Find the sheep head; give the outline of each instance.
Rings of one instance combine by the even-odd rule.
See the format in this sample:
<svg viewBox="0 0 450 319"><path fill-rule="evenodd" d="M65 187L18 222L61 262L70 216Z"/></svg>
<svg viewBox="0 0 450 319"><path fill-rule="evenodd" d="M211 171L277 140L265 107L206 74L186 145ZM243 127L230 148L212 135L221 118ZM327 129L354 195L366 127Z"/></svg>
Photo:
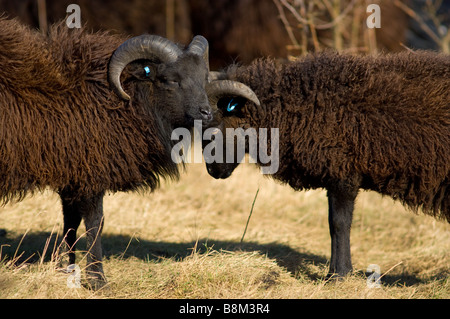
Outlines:
<svg viewBox="0 0 450 319"><path fill-rule="evenodd" d="M247 154L249 146L245 138L245 134L252 134L252 131L243 131L250 127L248 119L249 111L247 108L249 103L256 108L251 113L256 113L260 116L264 116L264 111L258 98L252 89L242 83L235 81L221 79L222 75L219 73L211 72L209 77L211 82L207 85L206 89L214 114L214 119L208 128L215 127L215 133L221 132L221 140L222 144L218 143L216 147L221 147L221 153L223 156L222 162L218 162L208 158L206 152L204 152L208 173L215 178L225 178L229 177L242 160L245 153L236 151L240 148L244 147ZM237 139L233 138L229 138L226 132L228 128L233 129ZM203 140L203 148L209 147L209 141ZM228 154L226 153L233 150L232 160L231 161ZM246 145L239 145L243 142Z"/></svg>
<svg viewBox="0 0 450 319"><path fill-rule="evenodd" d="M154 35L142 35L128 40L118 47L111 56L108 68L108 80L111 87L122 100L137 103L143 102L150 108L157 108L162 117L166 118L173 127L181 126L186 127L192 127L195 120L202 120L207 123L212 120L212 114L205 88L208 81L209 68L208 55L208 42L203 36L196 36L185 50L180 49L176 44L167 39ZM122 86L121 75L124 83L130 94L126 93Z"/></svg>

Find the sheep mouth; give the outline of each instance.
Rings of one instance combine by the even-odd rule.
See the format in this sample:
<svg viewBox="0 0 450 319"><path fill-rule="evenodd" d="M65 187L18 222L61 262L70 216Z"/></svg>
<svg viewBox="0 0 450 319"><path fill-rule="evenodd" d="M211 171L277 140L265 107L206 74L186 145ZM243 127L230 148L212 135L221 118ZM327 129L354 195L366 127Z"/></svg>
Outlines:
<svg viewBox="0 0 450 319"><path fill-rule="evenodd" d="M232 172L233 171L223 170L217 170L215 169L211 166L207 165L207 170L209 175L216 179L226 179L231 176Z"/></svg>
<svg viewBox="0 0 450 319"><path fill-rule="evenodd" d="M210 123L213 119L213 115L211 111L206 109L200 109L200 111L199 112L202 119L205 123L206 125Z"/></svg>
<svg viewBox="0 0 450 319"><path fill-rule="evenodd" d="M194 127L194 126L197 121L201 123L200 127L209 127L209 126L213 120L213 114L211 110L208 105L208 107L202 107L197 110L198 111L192 112L186 112L185 115L185 121L184 125L187 127Z"/></svg>

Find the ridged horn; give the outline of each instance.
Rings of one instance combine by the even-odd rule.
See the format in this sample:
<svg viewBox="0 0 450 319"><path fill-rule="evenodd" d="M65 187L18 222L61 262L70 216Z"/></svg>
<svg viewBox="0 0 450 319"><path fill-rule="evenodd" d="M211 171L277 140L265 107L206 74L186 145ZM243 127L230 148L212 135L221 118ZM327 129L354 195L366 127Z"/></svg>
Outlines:
<svg viewBox="0 0 450 319"><path fill-rule="evenodd" d="M260 102L258 98L251 88L240 82L228 80L217 80L207 84L206 87L206 91L210 101L212 107L215 108L217 107L217 103L221 97L228 96L238 96L243 97L251 101L256 104L261 111L264 111L259 107L261 106Z"/></svg>
<svg viewBox="0 0 450 319"><path fill-rule="evenodd" d="M187 49L187 51L197 55L202 56L208 68L208 73L209 71L209 44L206 38L200 35L198 35L193 38Z"/></svg>
<svg viewBox="0 0 450 319"><path fill-rule="evenodd" d="M156 35L143 35L131 38L123 43L115 50L110 59L108 67L108 81L113 89L119 97L125 100L129 100L130 97L123 89L120 82L120 77L122 72L128 64L136 60L157 58L163 63L175 62L182 53L181 49L176 44L169 40Z"/></svg>

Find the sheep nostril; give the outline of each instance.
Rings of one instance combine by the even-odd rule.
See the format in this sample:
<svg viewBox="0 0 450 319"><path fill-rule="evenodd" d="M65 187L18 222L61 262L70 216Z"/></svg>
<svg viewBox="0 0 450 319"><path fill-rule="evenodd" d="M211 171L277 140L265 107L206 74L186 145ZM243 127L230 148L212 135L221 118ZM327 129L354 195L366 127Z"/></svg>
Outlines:
<svg viewBox="0 0 450 319"><path fill-rule="evenodd" d="M200 113L204 120L206 120L210 121L212 119L212 115L211 111L202 109L200 109Z"/></svg>

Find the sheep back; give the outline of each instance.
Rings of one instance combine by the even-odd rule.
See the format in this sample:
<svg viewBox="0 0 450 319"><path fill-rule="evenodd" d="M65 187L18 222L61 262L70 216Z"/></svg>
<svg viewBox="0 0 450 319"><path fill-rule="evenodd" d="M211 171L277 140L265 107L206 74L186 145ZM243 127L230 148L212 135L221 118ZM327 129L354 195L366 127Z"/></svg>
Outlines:
<svg viewBox="0 0 450 319"><path fill-rule="evenodd" d="M329 52L304 57L294 62L279 64L271 59L258 60L245 67L233 67L228 70L229 78L245 83L254 90L267 111L267 116L259 121L249 108L245 119L254 127L277 127L280 131L280 167L274 178L290 185L297 190L311 188L328 187L337 181L347 181L367 190L373 190L400 200L404 204L416 211L421 208L425 213L450 220L450 59L449 55L427 52L420 52L360 57Z"/></svg>
<svg viewBox="0 0 450 319"><path fill-rule="evenodd" d="M112 93L107 82L107 64L112 53L125 39L119 36L106 33L91 33L84 29L68 29L63 22L53 26L47 36L31 30L14 20L0 19L0 197L4 203L12 199L20 199L28 193L48 187L54 190L71 188L81 195L101 192L105 190L116 191L143 189L153 189L158 185L160 176L177 178L178 174L177 168L170 159L161 131L161 124L154 119L153 111L138 103L125 104ZM132 91L133 87L125 87Z"/></svg>

